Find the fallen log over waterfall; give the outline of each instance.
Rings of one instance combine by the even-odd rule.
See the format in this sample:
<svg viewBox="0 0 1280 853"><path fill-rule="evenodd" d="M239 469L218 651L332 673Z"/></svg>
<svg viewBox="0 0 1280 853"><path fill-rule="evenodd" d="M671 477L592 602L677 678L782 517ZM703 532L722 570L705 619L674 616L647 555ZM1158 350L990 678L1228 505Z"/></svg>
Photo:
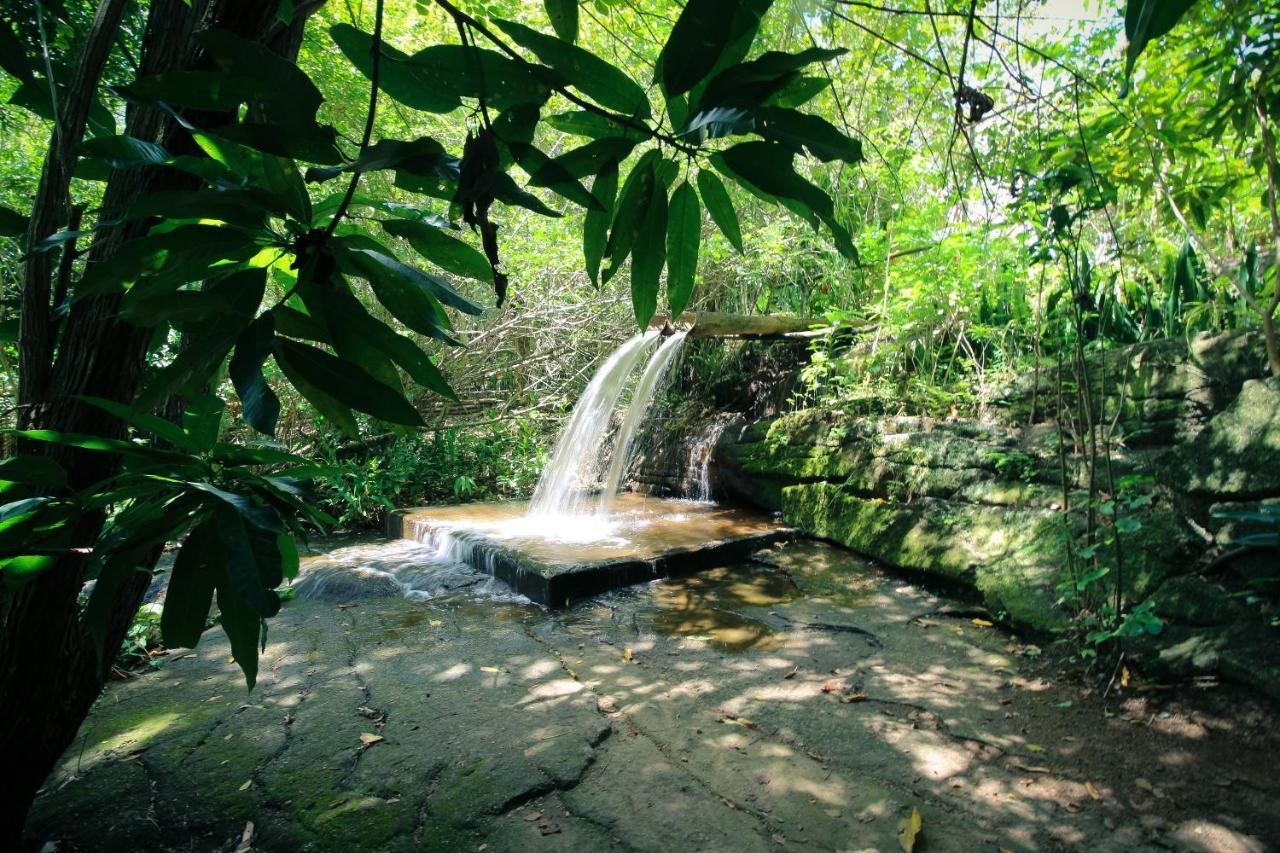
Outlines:
<svg viewBox="0 0 1280 853"><path fill-rule="evenodd" d="M710 337L766 338L771 337L806 337L816 333L824 333L831 327L825 319L794 317L775 315L740 315L715 312L684 312L673 320L665 315L655 316L648 326L668 335L678 330L687 330L689 338Z"/></svg>

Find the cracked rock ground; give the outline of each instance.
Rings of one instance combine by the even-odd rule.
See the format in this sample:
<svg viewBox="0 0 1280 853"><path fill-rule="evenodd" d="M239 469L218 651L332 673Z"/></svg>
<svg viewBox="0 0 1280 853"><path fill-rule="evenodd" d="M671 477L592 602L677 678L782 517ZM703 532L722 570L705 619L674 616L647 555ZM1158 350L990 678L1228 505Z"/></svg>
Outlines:
<svg viewBox="0 0 1280 853"><path fill-rule="evenodd" d="M844 551L800 541L760 553L755 560L690 578L621 590L561 612L454 596L425 602L370 597L346 604L293 600L272 623L257 688L248 694L220 631L209 631L193 653L171 655L157 671L110 686L39 798L29 828L30 837L65 850L771 850L900 850L902 824L916 809L923 820L916 850L1263 850L1280 832L1277 784L1269 764L1276 745L1268 711L1227 710L1111 694L1047 676L1032 647L994 628L958 604L876 570Z"/></svg>

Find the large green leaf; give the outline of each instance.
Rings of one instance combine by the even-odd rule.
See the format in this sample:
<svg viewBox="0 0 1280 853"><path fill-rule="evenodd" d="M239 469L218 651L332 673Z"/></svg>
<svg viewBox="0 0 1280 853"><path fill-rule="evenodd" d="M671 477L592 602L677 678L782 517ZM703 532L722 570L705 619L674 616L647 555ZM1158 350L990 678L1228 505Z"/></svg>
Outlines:
<svg viewBox="0 0 1280 853"><path fill-rule="evenodd" d="M268 95L264 99L270 120L292 124L312 124L324 96L296 63L287 60L263 44L242 38L229 31L210 27L194 36L217 67L230 76L246 76L270 81Z"/></svg>
<svg viewBox="0 0 1280 853"><path fill-rule="evenodd" d="M538 185L545 186L554 192L588 210L595 208L599 204L591 194L565 167L553 160L533 145L524 143L512 143L507 146L518 163L531 177L538 176Z"/></svg>
<svg viewBox="0 0 1280 853"><path fill-rule="evenodd" d="M485 310L482 306L468 299L456 290L448 282L402 263L387 252L371 248L353 247L350 254L354 256L358 267L362 270L381 269L384 277L391 276L399 279L429 294L440 302L468 314L479 315Z"/></svg>
<svg viewBox="0 0 1280 853"><path fill-rule="evenodd" d="M267 382L263 370L263 364L273 351L275 338L273 313L265 313L250 324L239 337L229 367L229 376L241 401L243 416L252 428L267 435L274 435L280 411L279 399Z"/></svg>
<svg viewBox="0 0 1280 853"><path fill-rule="evenodd" d="M384 139L362 151L356 160L340 166L308 169L306 176L307 181L312 182L327 180L343 172L364 172L389 169L396 169L456 183L458 175L458 160L447 153L440 143L428 136L413 140Z"/></svg>
<svg viewBox="0 0 1280 853"><path fill-rule="evenodd" d="M743 242L739 222L728 193L720 179L712 172L706 169L699 171L697 178L698 189L712 219L720 230L738 252L743 252Z"/></svg>
<svg viewBox="0 0 1280 853"><path fill-rule="evenodd" d="M432 113L448 113L461 105L459 92L439 86L427 70L411 62L408 55L383 42L380 52L379 71L379 89L398 102L412 108ZM347 24L337 24L330 28L330 35L344 55L367 80L372 78L373 36Z"/></svg>
<svg viewBox="0 0 1280 853"><path fill-rule="evenodd" d="M1127 40L1124 80L1121 95L1127 92L1134 65L1141 54L1150 43L1171 31L1181 18L1194 4L1196 0L1126 0L1125 17L1125 32Z"/></svg>
<svg viewBox="0 0 1280 853"><path fill-rule="evenodd" d="M134 410L130 406L101 398L90 396L78 396L80 400L117 417L145 433L150 433L160 440L167 442L175 447L194 452L200 449L197 442L178 425L148 412Z"/></svg>
<svg viewBox="0 0 1280 853"><path fill-rule="evenodd" d="M436 44L414 54L408 61L432 85L452 94L470 98L484 97L489 106L502 110L515 104L545 101L551 91L547 78L556 76L547 69L528 63L517 61L495 51L471 45Z"/></svg>
<svg viewBox="0 0 1280 853"><path fill-rule="evenodd" d="M218 565L222 560L221 547L212 518L206 519L193 528L181 548L171 570L161 620L162 635L166 646L172 648L191 648L197 645L206 625L212 602Z"/></svg>
<svg viewBox="0 0 1280 853"><path fill-rule="evenodd" d="M28 226L28 217L8 207L0 206L0 237L17 238L24 237Z"/></svg>
<svg viewBox="0 0 1280 853"><path fill-rule="evenodd" d="M657 149L650 149L634 164L623 184L615 210L605 251L610 263L604 274L604 280L608 281L615 274L632 250L637 238L653 193L653 188L657 180L655 166L659 159Z"/></svg>
<svg viewBox="0 0 1280 853"><path fill-rule="evenodd" d="M331 395L309 382L285 360L277 357L276 362L288 381L316 411L351 439L360 439L359 427L350 407L344 405Z"/></svg>
<svg viewBox="0 0 1280 853"><path fill-rule="evenodd" d="M608 63L586 50L560 39L547 36L521 24L496 18L495 23L514 41L564 77L567 84L583 93L604 107L637 119L646 119L651 112L645 91L614 64Z"/></svg>
<svg viewBox="0 0 1280 853"><path fill-rule="evenodd" d="M161 165L169 162L170 154L160 145L125 135L97 136L81 144L81 150L84 155L102 160L113 168L126 168L145 165Z"/></svg>
<svg viewBox="0 0 1280 853"><path fill-rule="evenodd" d="M593 284L598 284L600 267L605 251L610 221L616 198L619 174L618 163L615 159L606 163L597 174L592 186L592 192L600 204L600 209L591 209L586 212L583 229L583 241L586 269Z"/></svg>
<svg viewBox="0 0 1280 853"><path fill-rule="evenodd" d="M687 180L680 184L672 194L669 205L666 241L667 265L667 293L671 316L676 318L687 305L693 292L701 235L701 209L696 192Z"/></svg>
<svg viewBox="0 0 1280 853"><path fill-rule="evenodd" d="M344 406L363 412L385 421L413 426L423 426L421 416L404 397L372 376L360 366L338 358L315 347L286 339L278 339L275 350L276 360L290 372L295 372L308 384L323 391Z"/></svg>
<svg viewBox="0 0 1280 853"><path fill-rule="evenodd" d="M645 210L632 254L631 273L631 291L634 313L640 329L645 329L655 313L661 272L665 263L668 207L666 188L660 180L652 183L651 196Z"/></svg>
<svg viewBox="0 0 1280 853"><path fill-rule="evenodd" d="M186 70L173 70L141 78L119 89L121 94L135 100L153 102L217 112L232 112L246 102L269 100L271 96L271 86L266 78L244 74L229 74L218 71Z"/></svg>
<svg viewBox="0 0 1280 853"><path fill-rule="evenodd" d="M665 95L670 98L688 91L710 73L730 42L738 3L734 0L690 0L685 5L659 55L658 62L658 78Z"/></svg>
<svg viewBox="0 0 1280 853"><path fill-rule="evenodd" d="M215 277L233 270L258 252L262 245L246 232L234 228L207 224L192 224L161 232L153 232L126 242L110 259L89 265L74 291L75 298L132 287L145 278L152 290L173 289L180 285Z"/></svg>
<svg viewBox="0 0 1280 853"><path fill-rule="evenodd" d="M837 160L852 164L862 161L863 157L861 141L851 138L821 117L788 109L772 107L756 110L756 116L760 123L759 133L767 139L778 142L797 152L803 147L813 156L825 162Z"/></svg>
<svg viewBox="0 0 1280 853"><path fill-rule="evenodd" d="M829 49L813 47L794 54L776 51L769 51L754 59L724 69L709 81L698 100L698 109L704 109L719 105L756 106L793 84L799 77L799 70L811 63L833 59L847 52L843 49Z"/></svg>
<svg viewBox="0 0 1280 853"><path fill-rule="evenodd" d="M417 253L443 269L454 274L483 281L491 284L493 280L493 271L487 259L479 250L427 223L400 219L402 220L381 220L381 226L389 233L407 240Z"/></svg>
<svg viewBox="0 0 1280 853"><path fill-rule="evenodd" d="M608 162L619 163L627 157L637 144L633 140L621 137L609 137L595 140L559 156L552 161L557 175L567 174L575 179L598 173ZM554 175L540 171L530 176L530 184L534 186L548 186L555 179Z"/></svg>
<svg viewBox="0 0 1280 853"><path fill-rule="evenodd" d="M235 594L259 617L268 618L277 614L281 601L273 589L281 583L280 555L275 543L278 533L266 535L256 533L245 525L244 520L238 513L221 510L215 513L216 528L225 558L226 575ZM265 542L267 547L254 547L258 542Z"/></svg>
<svg viewBox="0 0 1280 853"><path fill-rule="evenodd" d="M559 38L566 42L571 43L575 42L577 38L579 22L579 13L577 0L544 0L544 6L550 21Z"/></svg>
<svg viewBox="0 0 1280 853"><path fill-rule="evenodd" d="M636 130L595 112L581 110L554 114L546 117L545 123L555 129L567 133L594 138L601 138L613 136L621 136L639 141L642 135Z"/></svg>
<svg viewBox="0 0 1280 853"><path fill-rule="evenodd" d="M250 691L255 686L258 668L259 645L265 629L263 620L236 591L225 567L220 567L216 591L220 623L229 640L234 659L244 674Z"/></svg>

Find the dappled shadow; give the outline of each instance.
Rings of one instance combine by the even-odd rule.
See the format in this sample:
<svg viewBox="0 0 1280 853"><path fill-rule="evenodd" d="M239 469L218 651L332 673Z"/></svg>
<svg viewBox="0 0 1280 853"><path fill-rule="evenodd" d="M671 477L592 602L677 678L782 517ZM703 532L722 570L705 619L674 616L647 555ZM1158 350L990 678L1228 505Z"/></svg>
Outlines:
<svg viewBox="0 0 1280 853"><path fill-rule="evenodd" d="M1046 701L1048 685L1028 674L1021 656L1030 650L928 591L894 579L843 551L814 543L797 543L771 550L752 563L618 591L556 615L530 605L468 599L463 592L428 601L291 602L272 625L256 691L247 695L222 636L211 630L195 653L172 656L158 672L110 688L41 796L31 823L33 838L62 838L92 849L232 847L250 821L260 849L475 849L611 849L762 849L795 843L816 847L897 849L898 821L919 808L928 849L1097 847L1140 850L1154 841L1215 850L1277 825L1271 808L1246 825L1227 826L1217 811L1187 809L1178 821L1155 827L1146 804L1156 793L1118 791L1085 775L1095 720ZM1203 759L1204 730L1169 725L1161 758L1170 768Z"/></svg>

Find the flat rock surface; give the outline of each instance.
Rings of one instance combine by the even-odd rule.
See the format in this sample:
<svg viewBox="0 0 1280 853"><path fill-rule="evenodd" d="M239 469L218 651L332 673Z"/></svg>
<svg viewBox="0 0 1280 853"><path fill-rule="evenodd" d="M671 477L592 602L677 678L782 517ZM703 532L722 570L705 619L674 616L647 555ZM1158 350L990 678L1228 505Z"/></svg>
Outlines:
<svg viewBox="0 0 1280 853"><path fill-rule="evenodd" d="M1280 833L1280 788L1269 765L1276 743L1270 711L1160 709L1132 691L1110 694L1047 677L1037 648L1010 636L964 606L879 572L846 552L809 541L773 548L747 563L618 591L558 612L453 593L425 601L367 597L356 602L292 601L273 619L256 689L248 694L220 630L209 630L195 652L171 654L153 671L110 686L38 800L28 828L32 841L65 850L878 850L901 851L917 814L916 850L1261 850Z"/></svg>

